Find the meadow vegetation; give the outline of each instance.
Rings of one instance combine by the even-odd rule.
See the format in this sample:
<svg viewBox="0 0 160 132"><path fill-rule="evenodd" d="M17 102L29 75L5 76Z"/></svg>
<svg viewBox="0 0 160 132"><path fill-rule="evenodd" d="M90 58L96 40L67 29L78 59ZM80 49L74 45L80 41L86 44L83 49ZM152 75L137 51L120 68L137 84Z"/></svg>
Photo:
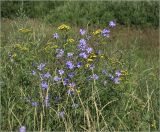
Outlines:
<svg viewBox="0 0 160 132"><path fill-rule="evenodd" d="M159 131L159 69L159 32L154 23L158 21L156 17L154 22L145 21L150 18L147 17L142 25L149 22L151 27L141 28L123 25L118 19L112 21L113 17L108 17L102 21L98 17L94 17L99 21L88 23L88 18L80 16L76 17L77 21L72 18L73 22L69 21L67 12L63 17L60 15L55 23L53 22L56 13L52 12L52 17L48 16L44 20L28 18L26 14L20 9L19 16L13 19L1 18L1 79L0 83L1 89L1 130L4 131L34 131L125 131ZM58 13L62 8L62 4L58 2L54 4L60 5L55 9ZM68 9L70 5L64 5L63 9ZM128 25L135 23L130 21ZM3 9L7 8L9 6L4 6ZM154 13L153 8L149 9ZM97 8L98 11L104 11ZM90 12L89 8L85 8ZM125 16L129 19L129 16Z"/></svg>
<svg viewBox="0 0 160 132"><path fill-rule="evenodd" d="M147 27L149 26L154 27L158 27L159 23L158 21L159 15L159 2L157 1L122 1L124 2L118 1L37 1L12 1L8 2L2 1L4 2L1 2L2 7L1 11L2 15L2 17L15 19L13 18L18 17L21 15L19 14L22 10L28 18L35 18L40 19L46 22L47 23L58 24L64 22L71 23L69 24L81 26L82 25L84 26L88 24L92 25L94 24L98 26L99 25L103 26L111 20L116 20L116 22L122 25L129 26Z"/></svg>

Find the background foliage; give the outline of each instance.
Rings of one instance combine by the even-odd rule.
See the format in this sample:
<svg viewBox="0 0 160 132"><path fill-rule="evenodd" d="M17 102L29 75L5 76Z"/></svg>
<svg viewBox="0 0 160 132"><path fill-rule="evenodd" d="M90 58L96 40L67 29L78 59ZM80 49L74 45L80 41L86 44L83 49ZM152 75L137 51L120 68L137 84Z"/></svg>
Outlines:
<svg viewBox="0 0 160 132"><path fill-rule="evenodd" d="M25 15L31 18L37 18L45 20L46 22L53 23L59 23L65 22L77 25L85 25L89 23L90 24L97 24L106 25L107 22L112 19L116 20L119 24L130 26L133 25L144 27L145 26L151 26L158 27L159 21L158 22L159 5L158 1L151 1L131 2L127 2L115 1L117 2L109 1L102 1L98 2L94 1L60 1L23 1L25 2L17 1L3 1L1 4L1 11L2 17L13 18L20 15L18 12L25 13Z"/></svg>

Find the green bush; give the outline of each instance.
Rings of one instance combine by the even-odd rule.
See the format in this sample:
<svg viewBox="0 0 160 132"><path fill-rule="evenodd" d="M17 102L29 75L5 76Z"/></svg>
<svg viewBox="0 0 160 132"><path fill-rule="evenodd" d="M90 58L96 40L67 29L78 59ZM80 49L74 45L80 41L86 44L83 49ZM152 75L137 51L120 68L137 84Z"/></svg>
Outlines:
<svg viewBox="0 0 160 132"><path fill-rule="evenodd" d="M155 1L149 2L150 1L143 2L145 1L137 2L123 2L119 1L115 2L109 1L89 1L91 2L85 1L46 1L26 1L22 2L16 1L9 1L7 2L5 1L1 3L2 9L1 11L2 17L6 17L13 18L19 15L16 14L21 7L29 18L39 18L46 21L46 22L53 23L60 23L64 22L67 23L71 23L79 26L88 24L105 25L109 22L108 21L112 19L116 20L119 24L130 26L132 25L141 26L151 26L158 27L159 23L158 18L159 7L159 3Z"/></svg>

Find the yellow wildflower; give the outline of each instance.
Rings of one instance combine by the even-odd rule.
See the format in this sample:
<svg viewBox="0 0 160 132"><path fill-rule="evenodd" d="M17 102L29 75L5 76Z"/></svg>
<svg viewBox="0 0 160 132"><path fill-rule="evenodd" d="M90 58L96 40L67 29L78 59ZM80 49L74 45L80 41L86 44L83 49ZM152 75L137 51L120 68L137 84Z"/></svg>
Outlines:
<svg viewBox="0 0 160 132"><path fill-rule="evenodd" d="M52 46L52 48L59 48L57 47L59 46L56 45Z"/></svg>
<svg viewBox="0 0 160 132"><path fill-rule="evenodd" d="M49 45L45 47L44 50L47 51L51 48L50 47Z"/></svg>
<svg viewBox="0 0 160 132"><path fill-rule="evenodd" d="M119 61L115 58L109 58L109 59L113 65L114 64L119 63Z"/></svg>
<svg viewBox="0 0 160 132"><path fill-rule="evenodd" d="M94 33L93 31L93 35L97 35L101 33L102 31L103 30L100 29L96 30Z"/></svg>
<svg viewBox="0 0 160 132"><path fill-rule="evenodd" d="M29 51L29 48L25 47L23 47L22 46L21 51Z"/></svg>
<svg viewBox="0 0 160 132"><path fill-rule="evenodd" d="M101 55L100 58L104 58L104 55Z"/></svg>
<svg viewBox="0 0 160 132"><path fill-rule="evenodd" d="M14 47L15 48L21 49L21 45L19 44L15 44Z"/></svg>
<svg viewBox="0 0 160 132"><path fill-rule="evenodd" d="M156 120L153 120L153 124L152 122L151 127L156 128Z"/></svg>
<svg viewBox="0 0 160 132"><path fill-rule="evenodd" d="M128 71L127 70L123 70L121 71L122 75L128 75Z"/></svg>
<svg viewBox="0 0 160 132"><path fill-rule="evenodd" d="M18 55L15 53L11 56L14 58Z"/></svg>
<svg viewBox="0 0 160 132"><path fill-rule="evenodd" d="M95 53L91 53L89 58L96 58L97 57Z"/></svg>
<svg viewBox="0 0 160 132"><path fill-rule="evenodd" d="M88 62L92 62L93 60L94 59L89 59L91 58L87 59Z"/></svg>
<svg viewBox="0 0 160 132"><path fill-rule="evenodd" d="M32 31L30 29L22 28L18 30L20 31L18 32L27 33Z"/></svg>
<svg viewBox="0 0 160 132"><path fill-rule="evenodd" d="M80 90L76 90L78 94L79 92L80 94Z"/></svg>
<svg viewBox="0 0 160 132"><path fill-rule="evenodd" d="M51 42L47 42L48 45L51 45L53 43Z"/></svg>
<svg viewBox="0 0 160 132"><path fill-rule="evenodd" d="M66 40L68 41L66 42L73 43L75 40L71 38L70 38Z"/></svg>
<svg viewBox="0 0 160 132"><path fill-rule="evenodd" d="M66 44L65 42L64 47L69 44L67 42Z"/></svg>
<svg viewBox="0 0 160 132"><path fill-rule="evenodd" d="M46 52L58 47L57 45L50 46L52 45L48 44L44 49Z"/></svg>
<svg viewBox="0 0 160 132"><path fill-rule="evenodd" d="M84 66L88 68L90 65L89 63L88 63Z"/></svg>
<svg viewBox="0 0 160 132"><path fill-rule="evenodd" d="M70 28L71 27L64 24L61 25L57 28L60 30L69 30Z"/></svg>

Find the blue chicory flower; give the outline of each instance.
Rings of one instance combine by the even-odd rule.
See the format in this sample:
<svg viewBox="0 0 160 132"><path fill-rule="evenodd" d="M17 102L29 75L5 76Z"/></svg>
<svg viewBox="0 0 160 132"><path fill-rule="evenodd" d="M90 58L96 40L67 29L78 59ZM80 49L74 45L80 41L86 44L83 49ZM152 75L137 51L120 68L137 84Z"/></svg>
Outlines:
<svg viewBox="0 0 160 132"><path fill-rule="evenodd" d="M92 75L94 76L90 77L95 80L98 80L99 76L95 74Z"/></svg>
<svg viewBox="0 0 160 132"><path fill-rule="evenodd" d="M44 69L44 68L46 64L42 63L36 68L41 71Z"/></svg>
<svg viewBox="0 0 160 132"><path fill-rule="evenodd" d="M104 68L104 70L102 70L102 74L107 74L107 72Z"/></svg>
<svg viewBox="0 0 160 132"><path fill-rule="evenodd" d="M68 89L67 92L68 95L73 95L74 93L74 91L70 89Z"/></svg>
<svg viewBox="0 0 160 132"><path fill-rule="evenodd" d="M36 66L36 65L33 61L32 66Z"/></svg>
<svg viewBox="0 0 160 132"><path fill-rule="evenodd" d="M110 21L109 24L109 26L113 28L114 26L115 28L116 24L114 21Z"/></svg>
<svg viewBox="0 0 160 132"><path fill-rule="evenodd" d="M57 53L56 57L58 58L62 57L64 53L63 49L56 49L56 53Z"/></svg>
<svg viewBox="0 0 160 132"><path fill-rule="evenodd" d="M71 83L69 83L69 87L73 88L77 85L73 82Z"/></svg>
<svg viewBox="0 0 160 132"><path fill-rule="evenodd" d="M67 53L67 57L72 57L73 55L73 53Z"/></svg>
<svg viewBox="0 0 160 132"><path fill-rule="evenodd" d="M102 34L104 36L109 37L110 30L108 29L103 29Z"/></svg>
<svg viewBox="0 0 160 132"><path fill-rule="evenodd" d="M109 78L112 80L114 80L114 79L113 75L109 74Z"/></svg>
<svg viewBox="0 0 160 132"><path fill-rule="evenodd" d="M19 129L19 132L26 132L26 127L25 126L21 126Z"/></svg>
<svg viewBox="0 0 160 132"><path fill-rule="evenodd" d="M32 102L32 106L35 107L39 106L38 105L38 102Z"/></svg>
<svg viewBox="0 0 160 132"><path fill-rule="evenodd" d="M62 111L58 113L58 116L62 118L64 118L65 113L66 112Z"/></svg>
<svg viewBox="0 0 160 132"><path fill-rule="evenodd" d="M120 70L117 70L115 74L116 74L117 77L120 77L122 73L121 72Z"/></svg>
<svg viewBox="0 0 160 132"><path fill-rule="evenodd" d="M80 39L79 43L83 45L86 45L86 40L84 39Z"/></svg>
<svg viewBox="0 0 160 132"><path fill-rule="evenodd" d="M94 63L93 65L92 63L89 67L90 70L93 70L95 67Z"/></svg>
<svg viewBox="0 0 160 132"><path fill-rule="evenodd" d="M43 81L42 81L41 85L42 89L47 89L48 87L48 86L47 82Z"/></svg>
<svg viewBox="0 0 160 132"><path fill-rule="evenodd" d="M53 38L58 39L59 37L58 33L54 33L53 36Z"/></svg>
<svg viewBox="0 0 160 132"><path fill-rule="evenodd" d="M57 82L61 80L61 78L57 76L56 76L52 79Z"/></svg>
<svg viewBox="0 0 160 132"><path fill-rule="evenodd" d="M64 70L60 69L59 71L58 69L59 75L63 75L64 74Z"/></svg>
<svg viewBox="0 0 160 132"><path fill-rule="evenodd" d="M67 61L66 64L66 65L69 69L73 69L74 67L74 66L71 61Z"/></svg>
<svg viewBox="0 0 160 132"><path fill-rule="evenodd" d="M115 77L117 78L113 78L115 79L113 80L115 84L120 84L120 78L119 77Z"/></svg>
<svg viewBox="0 0 160 132"><path fill-rule="evenodd" d="M108 37L108 39L110 35L108 34L103 34L104 37Z"/></svg>
<svg viewBox="0 0 160 132"><path fill-rule="evenodd" d="M107 29L103 29L102 34L106 34L110 33L110 30L106 28Z"/></svg>
<svg viewBox="0 0 160 132"><path fill-rule="evenodd" d="M83 52L79 54L79 56L85 59L87 59L88 55L84 52Z"/></svg>
<svg viewBox="0 0 160 132"><path fill-rule="evenodd" d="M82 62L78 62L77 64L77 68L80 68L82 66Z"/></svg>
<svg viewBox="0 0 160 132"><path fill-rule="evenodd" d="M83 35L87 32L83 29L80 29L80 34Z"/></svg>
<svg viewBox="0 0 160 132"><path fill-rule="evenodd" d="M78 48L83 51L86 49L87 45L86 40L84 39L80 39L79 43Z"/></svg>
<svg viewBox="0 0 160 132"><path fill-rule="evenodd" d="M68 73L68 77L71 78L75 75L74 74L72 71L72 73Z"/></svg>
<svg viewBox="0 0 160 132"><path fill-rule="evenodd" d="M64 78L63 83L63 85L67 85L69 83L69 79L68 78Z"/></svg>
<svg viewBox="0 0 160 132"><path fill-rule="evenodd" d="M89 55L93 50L91 47L88 47L86 50Z"/></svg>
<svg viewBox="0 0 160 132"><path fill-rule="evenodd" d="M33 69L32 71L32 75L35 75L36 73Z"/></svg>

